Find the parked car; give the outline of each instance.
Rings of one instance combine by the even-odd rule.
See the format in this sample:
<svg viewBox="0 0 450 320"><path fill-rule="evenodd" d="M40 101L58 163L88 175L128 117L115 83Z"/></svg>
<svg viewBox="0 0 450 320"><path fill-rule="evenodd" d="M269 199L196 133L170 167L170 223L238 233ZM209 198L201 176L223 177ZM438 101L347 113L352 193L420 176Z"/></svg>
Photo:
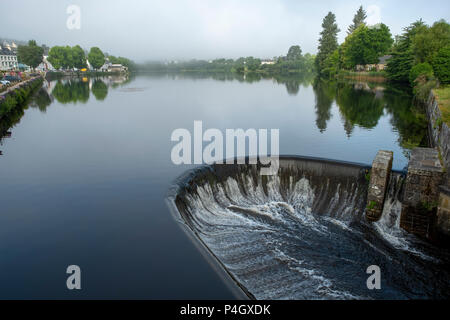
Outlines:
<svg viewBox="0 0 450 320"><path fill-rule="evenodd" d="M15 76L7 75L5 76L4 76L2 80L5 80L11 82L19 82L20 80L21 79Z"/></svg>
<svg viewBox="0 0 450 320"><path fill-rule="evenodd" d="M10 81L6 80L0 80L0 82L2 85L6 85L10 84Z"/></svg>

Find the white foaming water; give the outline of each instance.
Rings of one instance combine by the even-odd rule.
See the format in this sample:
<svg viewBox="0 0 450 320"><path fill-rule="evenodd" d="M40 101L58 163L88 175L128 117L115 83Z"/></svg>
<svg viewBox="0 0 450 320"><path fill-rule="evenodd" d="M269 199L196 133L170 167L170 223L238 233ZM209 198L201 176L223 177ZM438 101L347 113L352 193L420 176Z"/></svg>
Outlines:
<svg viewBox="0 0 450 320"><path fill-rule="evenodd" d="M400 223L402 204L398 199L398 193L392 196L388 196L385 202L381 219L373 224L380 236L396 248L413 254L423 259L437 262L437 260L416 249L414 243L420 240L413 238L405 231L400 227ZM397 177L395 182L398 182L399 177Z"/></svg>
<svg viewBox="0 0 450 320"><path fill-rule="evenodd" d="M423 264L407 260L408 256L395 253L392 248L410 252L424 259L433 259L414 248L414 244L399 227L399 216L401 205L396 194L389 196L385 204L382 220L374 224L364 223L365 194L364 182L353 177L337 179L332 175L318 179L313 175L301 175L295 168L290 174L263 178L251 171L239 172L218 180L208 176L183 195L184 217L195 234L207 246L229 274L256 299L352 299L417 297L407 288L417 280L409 278L416 272L427 274ZM400 285L396 284L379 296L374 292L368 292L366 286L366 268L375 263L383 266L385 272L392 271ZM398 262L403 260L402 269L407 265L415 271L397 275Z"/></svg>

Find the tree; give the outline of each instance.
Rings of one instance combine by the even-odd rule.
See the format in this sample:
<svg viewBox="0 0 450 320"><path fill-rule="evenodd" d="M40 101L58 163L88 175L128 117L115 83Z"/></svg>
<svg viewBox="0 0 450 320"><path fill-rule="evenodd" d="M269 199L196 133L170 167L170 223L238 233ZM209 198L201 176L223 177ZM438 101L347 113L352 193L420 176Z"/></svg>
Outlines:
<svg viewBox="0 0 450 320"><path fill-rule="evenodd" d="M416 62L419 63L427 62L431 64L434 58L440 49L450 44L450 24L443 20L441 20L434 23L432 27L428 28L421 28L414 37L412 44L413 50L415 54Z"/></svg>
<svg viewBox="0 0 450 320"><path fill-rule="evenodd" d="M384 24L368 27L362 23L351 35L347 36L345 50L343 51L344 59L346 62L346 67L354 68L357 65L376 64L379 58L387 53L391 48L393 41L389 28Z"/></svg>
<svg viewBox="0 0 450 320"><path fill-rule="evenodd" d="M71 47L67 46L66 47L60 46L55 46L50 49L48 58L47 59L52 65L54 68L58 70L62 68L65 69L73 68L74 66L73 56Z"/></svg>
<svg viewBox="0 0 450 320"><path fill-rule="evenodd" d="M94 69L99 69L105 62L105 57L102 51L97 47L92 47L88 55L88 59L90 64L91 64Z"/></svg>
<svg viewBox="0 0 450 320"><path fill-rule="evenodd" d="M422 20L418 20L406 28L404 30L403 34L398 37L394 45L392 52L392 58L388 60L387 68L387 72L388 78L392 81L408 83L409 79L410 71L413 66L415 61L415 57L412 45L415 35L424 30L428 28Z"/></svg>
<svg viewBox="0 0 450 320"><path fill-rule="evenodd" d="M55 69L59 70L62 66L64 58L64 51L63 47L59 46L53 46L49 51L49 55L47 59L52 65Z"/></svg>
<svg viewBox="0 0 450 320"><path fill-rule="evenodd" d="M362 6L360 6L360 7L355 15L353 20L353 24L349 26L347 33L350 35L351 34L362 24L365 24L365 20L367 17L366 11L364 10Z"/></svg>
<svg viewBox="0 0 450 320"><path fill-rule="evenodd" d="M316 63L317 69L320 74L324 68L324 63L328 56L332 54L338 47L337 36L338 32L340 31L336 22L336 16L330 11L324 19L322 25L323 30L322 30L320 39L319 40L318 53L316 59Z"/></svg>
<svg viewBox="0 0 450 320"><path fill-rule="evenodd" d="M44 49L41 47L37 46L36 41L32 40L30 40L27 45L23 46L19 46L18 49L17 55L18 57L18 61L27 65L34 69L42 62Z"/></svg>
<svg viewBox="0 0 450 320"><path fill-rule="evenodd" d="M450 45L447 46L442 48L441 48L437 54L433 61L433 67L435 75L436 75L441 82L446 84L450 83Z"/></svg>
<svg viewBox="0 0 450 320"><path fill-rule="evenodd" d="M75 45L77 46L72 47L71 52L73 67L78 68L76 69L81 69L86 67L86 59L84 51L79 45Z"/></svg>
<svg viewBox="0 0 450 320"><path fill-rule="evenodd" d="M429 63L425 62L426 63L421 63L414 66L412 68L410 72L409 80L412 86L414 86L416 79L420 76L424 76L428 79L434 76L433 69L431 65Z"/></svg>
<svg viewBox="0 0 450 320"><path fill-rule="evenodd" d="M302 58L302 51L300 47L300 46L296 45L298 46L291 46L287 54L286 58L288 61L292 61L299 60Z"/></svg>
<svg viewBox="0 0 450 320"><path fill-rule="evenodd" d="M332 54L328 56L324 63L323 75L327 76L330 78L338 73L338 72L340 68L339 53L339 49L336 49Z"/></svg>

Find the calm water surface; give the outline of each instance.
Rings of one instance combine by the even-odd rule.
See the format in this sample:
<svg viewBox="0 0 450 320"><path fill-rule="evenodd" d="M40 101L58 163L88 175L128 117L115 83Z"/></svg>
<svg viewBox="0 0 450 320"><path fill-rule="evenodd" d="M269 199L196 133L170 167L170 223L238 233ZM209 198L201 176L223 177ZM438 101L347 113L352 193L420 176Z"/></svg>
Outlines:
<svg viewBox="0 0 450 320"><path fill-rule="evenodd" d="M426 144L426 122L423 113L412 106L411 97L403 91L378 85L326 83L294 78L282 79L234 78L230 76L143 75L126 79L116 78L53 81L45 84L25 110L20 110L1 120L0 193L0 298L166 298L219 299L234 298L233 293L216 273L174 221L165 202L167 191L177 177L192 167L173 165L170 159L172 130L184 127L192 132L194 120L202 120L204 128L280 128L280 154L312 156L370 164L379 149L394 150L394 168L401 170L406 166L409 148ZM82 291L73 292L66 289L66 267L72 264L80 265L82 272Z"/></svg>

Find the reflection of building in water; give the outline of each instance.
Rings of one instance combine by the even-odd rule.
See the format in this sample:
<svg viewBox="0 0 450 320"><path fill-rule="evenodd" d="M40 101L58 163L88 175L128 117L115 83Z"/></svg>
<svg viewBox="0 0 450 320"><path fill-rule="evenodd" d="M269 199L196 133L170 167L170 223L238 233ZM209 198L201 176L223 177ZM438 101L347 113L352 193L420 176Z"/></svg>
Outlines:
<svg viewBox="0 0 450 320"><path fill-rule="evenodd" d="M373 88L370 87L368 83L359 82L354 84L354 89L357 90L363 90L374 94L376 99L380 99L383 98L385 88L381 86L377 86Z"/></svg>
<svg viewBox="0 0 450 320"><path fill-rule="evenodd" d="M101 79L109 86L111 86L121 84L127 81L128 80L128 76L125 74L119 74L115 75L112 75Z"/></svg>

